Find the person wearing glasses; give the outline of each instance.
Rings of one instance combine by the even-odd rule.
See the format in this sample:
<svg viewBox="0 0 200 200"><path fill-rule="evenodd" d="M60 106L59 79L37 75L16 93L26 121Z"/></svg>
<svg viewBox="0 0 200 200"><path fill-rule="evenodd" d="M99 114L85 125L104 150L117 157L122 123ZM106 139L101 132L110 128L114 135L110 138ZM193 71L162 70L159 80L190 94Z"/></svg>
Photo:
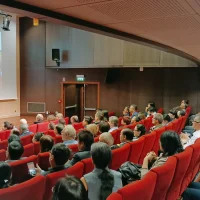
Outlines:
<svg viewBox="0 0 200 200"><path fill-rule="evenodd" d="M195 131L193 134L194 135L190 138L188 134L186 134L182 133L180 136L183 146L184 149L189 146L195 143L195 142L199 137L200 139L200 115L197 115L194 119L192 123L193 123L193 127Z"/></svg>
<svg viewBox="0 0 200 200"><path fill-rule="evenodd" d="M137 124L134 129L134 136L132 141L134 141L138 140L141 136L145 134L146 132L145 126L141 124Z"/></svg>

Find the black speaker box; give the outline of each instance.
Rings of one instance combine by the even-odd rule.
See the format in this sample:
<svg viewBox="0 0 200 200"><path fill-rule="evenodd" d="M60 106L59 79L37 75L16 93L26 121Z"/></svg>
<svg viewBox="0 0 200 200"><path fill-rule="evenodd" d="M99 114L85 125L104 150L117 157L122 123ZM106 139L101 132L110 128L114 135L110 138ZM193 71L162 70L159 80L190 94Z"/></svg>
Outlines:
<svg viewBox="0 0 200 200"><path fill-rule="evenodd" d="M55 60L59 61L60 59L60 49L52 49L52 60L57 61Z"/></svg>
<svg viewBox="0 0 200 200"><path fill-rule="evenodd" d="M120 69L118 68L110 68L107 70L106 79L105 77L105 82L106 84L110 84L114 82L118 79L119 79L120 73Z"/></svg>

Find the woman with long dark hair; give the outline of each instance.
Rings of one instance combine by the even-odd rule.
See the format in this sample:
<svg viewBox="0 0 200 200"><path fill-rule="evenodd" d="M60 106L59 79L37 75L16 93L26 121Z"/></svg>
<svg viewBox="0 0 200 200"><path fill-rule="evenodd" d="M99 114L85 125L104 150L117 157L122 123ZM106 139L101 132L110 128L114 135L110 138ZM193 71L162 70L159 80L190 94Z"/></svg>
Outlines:
<svg viewBox="0 0 200 200"><path fill-rule="evenodd" d="M118 171L110 170L108 167L112 157L112 153L110 148L107 144L101 142L92 144L91 150L91 154L92 158L95 168L92 172L85 175L81 179L85 187L88 192L88 196L89 200L106 200L106 199L112 192L116 192L118 189L122 187L121 173L117 172Z"/></svg>
<svg viewBox="0 0 200 200"><path fill-rule="evenodd" d="M172 156L183 151L183 147L179 136L176 132L172 131L167 131L163 133L162 134L160 138L160 149L162 153L161 153L159 157L156 156L155 152L149 152L144 159L143 164L141 170L141 177L143 177L150 169L163 165L167 160L169 156ZM149 162L154 162L151 168L147 167L149 166Z"/></svg>
<svg viewBox="0 0 200 200"><path fill-rule="evenodd" d="M11 176L11 168L9 164L5 162L1 161L0 164L0 189L6 188L10 186L9 184Z"/></svg>

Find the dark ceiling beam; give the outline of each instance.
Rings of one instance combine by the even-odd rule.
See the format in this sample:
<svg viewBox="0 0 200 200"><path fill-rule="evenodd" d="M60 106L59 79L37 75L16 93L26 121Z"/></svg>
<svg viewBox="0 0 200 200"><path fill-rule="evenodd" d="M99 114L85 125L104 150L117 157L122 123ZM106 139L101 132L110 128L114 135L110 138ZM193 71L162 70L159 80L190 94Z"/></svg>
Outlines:
<svg viewBox="0 0 200 200"><path fill-rule="evenodd" d="M114 37L128 41L133 42L144 45L161 50L167 52L183 57L190 60L194 62L199 66L200 64L200 60L195 57L180 50L178 50L172 47L147 39L144 38L136 35L121 31L97 24L84 20L70 16L63 14L50 10L27 4L19 2L12 0L1 0L0 3L2 5L22 10L52 18L76 25L80 28L80 27L85 30L103 34L106 35Z"/></svg>

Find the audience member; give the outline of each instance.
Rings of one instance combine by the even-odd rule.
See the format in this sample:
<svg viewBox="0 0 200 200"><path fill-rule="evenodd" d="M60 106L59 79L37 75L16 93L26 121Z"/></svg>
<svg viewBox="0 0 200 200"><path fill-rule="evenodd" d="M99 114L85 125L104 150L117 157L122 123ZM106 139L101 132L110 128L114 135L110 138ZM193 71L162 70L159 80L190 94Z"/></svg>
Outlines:
<svg viewBox="0 0 200 200"><path fill-rule="evenodd" d="M177 111L173 110L170 110L168 114L170 116L171 122L175 119L177 118Z"/></svg>
<svg viewBox="0 0 200 200"><path fill-rule="evenodd" d="M106 132L102 133L99 137L99 142L101 142L105 143L111 147L114 143L114 140L111 134L112 133Z"/></svg>
<svg viewBox="0 0 200 200"><path fill-rule="evenodd" d="M177 117L179 118L183 116L185 116L186 112L183 110L179 110L177 113Z"/></svg>
<svg viewBox="0 0 200 200"><path fill-rule="evenodd" d="M79 121L79 119L77 115L72 116L70 119L70 123L72 124L80 122Z"/></svg>
<svg viewBox="0 0 200 200"><path fill-rule="evenodd" d="M54 144L54 141L52 137L48 135L45 135L41 137L40 140L40 151L41 153L45 152L49 152L52 148Z"/></svg>
<svg viewBox="0 0 200 200"><path fill-rule="evenodd" d="M83 130L79 132L78 137L78 146L79 152L75 153L73 156L72 160L70 162L71 165L73 165L79 161L83 160L81 159L89 158L90 156L90 152L91 146L94 142L94 138L92 134L91 132L90 134L90 132L86 130Z"/></svg>
<svg viewBox="0 0 200 200"><path fill-rule="evenodd" d="M82 123L84 128L85 127L90 124L91 124L93 120L91 116L85 116Z"/></svg>
<svg viewBox="0 0 200 200"><path fill-rule="evenodd" d="M189 134L185 134L183 132L180 136L184 149L189 146L195 143L196 139L200 138L200 115L197 115L194 119L193 123L193 127L195 131L193 134L193 135L191 138L187 135Z"/></svg>
<svg viewBox="0 0 200 200"><path fill-rule="evenodd" d="M73 144L77 144L78 142L75 140L76 136L76 131L72 125L66 125L62 131L61 133L63 142L66 146Z"/></svg>
<svg viewBox="0 0 200 200"><path fill-rule="evenodd" d="M98 200L96 199L102 200L106 200L109 195L113 192L115 192L122 187L122 184L121 173L118 172L110 169L109 170L108 166L111 161L112 157L112 153L110 148L107 144L100 142L98 143L94 143L91 148L91 154L92 158L95 168L93 171L83 176L81 179L85 187L88 192L88 198L92 200Z"/></svg>
<svg viewBox="0 0 200 200"><path fill-rule="evenodd" d="M54 120L56 119L54 115L50 114L52 115L49 115L47 116L47 120L50 124L52 121L56 121Z"/></svg>
<svg viewBox="0 0 200 200"><path fill-rule="evenodd" d="M140 118L138 116L134 116L131 120L131 124L135 123L140 121Z"/></svg>
<svg viewBox="0 0 200 200"><path fill-rule="evenodd" d="M170 123L171 119L169 115L167 114L166 113L163 117L163 120L162 125L165 126L166 126Z"/></svg>
<svg viewBox="0 0 200 200"><path fill-rule="evenodd" d="M5 121L3 125L2 131L3 130L10 130L14 128L12 124L7 121Z"/></svg>
<svg viewBox="0 0 200 200"><path fill-rule="evenodd" d="M59 171L63 170L70 167L71 165L68 163L66 162L69 160L70 154L71 153L69 148L67 147L62 143L58 143L54 145L50 152L49 162L51 167L46 171L41 170L41 168L37 165L36 171L38 176L39 175L42 174L40 175L46 176L48 174Z"/></svg>
<svg viewBox="0 0 200 200"><path fill-rule="evenodd" d="M131 129L125 128L127 129L123 129L120 134L120 142L122 143L115 145L114 145L110 148L113 149L119 148L121 147L127 143L132 142L134 135L133 131Z"/></svg>
<svg viewBox="0 0 200 200"><path fill-rule="evenodd" d="M88 196L85 188L82 182L77 178L73 176L66 176L58 181L55 185L53 189L53 195L52 200L67 200L65 199L74 200L88 200Z"/></svg>
<svg viewBox="0 0 200 200"><path fill-rule="evenodd" d="M152 152L148 153L144 159L143 164L141 170L141 177L148 173L149 170L151 169L162 165L167 161L168 157L179 153L183 151L183 148L179 137L177 133L172 131L167 131L163 133L160 138L160 149L163 153L158 157L156 156L155 152ZM149 169L149 162L154 162L151 168Z"/></svg>
<svg viewBox="0 0 200 200"><path fill-rule="evenodd" d="M52 122L51 121L48 125L48 130L55 130L55 124Z"/></svg>
<svg viewBox="0 0 200 200"><path fill-rule="evenodd" d="M9 143L7 151L7 160L5 162L9 163L11 162L15 162L13 161L24 159L22 158L21 157L24 152L24 148L20 142L18 141L11 141L13 142Z"/></svg>
<svg viewBox="0 0 200 200"><path fill-rule="evenodd" d="M97 125L102 121L103 121L103 115L102 111L98 111L97 113L96 111L94 123Z"/></svg>
<svg viewBox="0 0 200 200"><path fill-rule="evenodd" d="M114 116L110 116L112 117L109 117L109 122L108 122L110 126L110 128L109 132L111 132L117 129L118 129L118 117Z"/></svg>
<svg viewBox="0 0 200 200"><path fill-rule="evenodd" d="M148 109L151 107L155 108L155 103L151 101L149 102L148 103L146 109L145 107L145 112L148 112Z"/></svg>
<svg viewBox="0 0 200 200"><path fill-rule="evenodd" d="M110 130L110 126L108 122L101 121L99 124L99 132L101 133L108 132Z"/></svg>
<svg viewBox="0 0 200 200"><path fill-rule="evenodd" d="M129 110L129 106L126 106L123 111L123 116L130 116Z"/></svg>
<svg viewBox="0 0 200 200"><path fill-rule="evenodd" d="M132 141L134 141L138 140L141 136L145 135L146 131L145 126L141 124L137 124L134 129L133 134L134 132L134 136Z"/></svg>
<svg viewBox="0 0 200 200"><path fill-rule="evenodd" d="M86 130L90 131L93 135L95 138L98 134L98 126L95 124L90 124L86 126Z"/></svg>
<svg viewBox="0 0 200 200"><path fill-rule="evenodd" d="M57 124L54 129L54 133L57 135L61 135L62 130L64 129L64 125L62 124Z"/></svg>
<svg viewBox="0 0 200 200"><path fill-rule="evenodd" d="M182 110L184 109L184 111L187 107L189 103L189 100L182 100L180 104L180 106L174 107L172 110L176 111L177 113L177 111Z"/></svg>
<svg viewBox="0 0 200 200"><path fill-rule="evenodd" d="M27 135L32 134L32 132L30 132L28 128L28 124L21 124L20 127L20 133L21 131L20 137L23 137Z"/></svg>
<svg viewBox="0 0 200 200"><path fill-rule="evenodd" d="M1 161L0 162L0 189L7 188L10 186L9 183L11 179L12 175L11 167L8 163Z"/></svg>
<svg viewBox="0 0 200 200"><path fill-rule="evenodd" d="M129 109L131 119L132 118L135 116L138 116L137 107L137 105L133 104L132 104Z"/></svg>
<svg viewBox="0 0 200 200"><path fill-rule="evenodd" d="M10 135L14 134L15 135L20 136L20 132L17 128L13 128L11 131Z"/></svg>
<svg viewBox="0 0 200 200"><path fill-rule="evenodd" d="M57 113L56 115L56 119L58 119L59 120L64 118L62 113Z"/></svg>
<svg viewBox="0 0 200 200"><path fill-rule="evenodd" d="M42 114L37 114L36 119L37 120L33 123L35 124L42 123L44 118Z"/></svg>
<svg viewBox="0 0 200 200"><path fill-rule="evenodd" d="M62 124L64 127L66 124L66 122L64 118L60 119L59 118L58 124Z"/></svg>
<svg viewBox="0 0 200 200"><path fill-rule="evenodd" d="M156 113L156 108L154 107L150 107L149 109L148 107L147 114L147 118L151 116L154 116Z"/></svg>
<svg viewBox="0 0 200 200"><path fill-rule="evenodd" d="M28 124L26 119L20 119L20 125L23 124Z"/></svg>
<svg viewBox="0 0 200 200"><path fill-rule="evenodd" d="M129 125L131 122L131 120L129 116L124 116L121 121L122 126Z"/></svg>
<svg viewBox="0 0 200 200"><path fill-rule="evenodd" d="M33 136L32 140L33 144L35 142L39 142L42 136L43 138L44 134L43 132L38 132Z"/></svg>
<svg viewBox="0 0 200 200"><path fill-rule="evenodd" d="M163 119L163 115L159 113L157 113L153 116L152 121L152 123L154 126L150 128L150 132L157 129L161 128L163 125L162 126Z"/></svg>
<svg viewBox="0 0 200 200"><path fill-rule="evenodd" d="M20 137L14 134L11 134L9 138L8 139L8 143L11 143L13 141L18 141L20 144Z"/></svg>
<svg viewBox="0 0 200 200"><path fill-rule="evenodd" d="M102 110L103 120L103 121L107 122L109 118L108 111L106 110Z"/></svg>
<svg viewBox="0 0 200 200"><path fill-rule="evenodd" d="M140 112L138 113L138 117L141 121L142 120L146 119L146 114L144 112Z"/></svg>

